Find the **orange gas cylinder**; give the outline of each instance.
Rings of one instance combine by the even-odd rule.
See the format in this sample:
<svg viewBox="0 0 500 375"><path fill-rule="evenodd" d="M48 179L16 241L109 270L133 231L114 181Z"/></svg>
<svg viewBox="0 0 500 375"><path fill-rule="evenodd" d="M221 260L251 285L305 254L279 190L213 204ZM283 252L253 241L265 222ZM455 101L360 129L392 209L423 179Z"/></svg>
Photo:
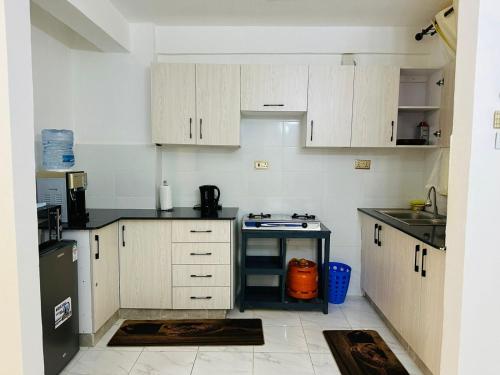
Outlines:
<svg viewBox="0 0 500 375"><path fill-rule="evenodd" d="M316 298L318 294L318 272L316 263L305 259L300 259L292 258L288 264L287 281L287 294L292 297L298 299L304 299L304 300Z"/></svg>

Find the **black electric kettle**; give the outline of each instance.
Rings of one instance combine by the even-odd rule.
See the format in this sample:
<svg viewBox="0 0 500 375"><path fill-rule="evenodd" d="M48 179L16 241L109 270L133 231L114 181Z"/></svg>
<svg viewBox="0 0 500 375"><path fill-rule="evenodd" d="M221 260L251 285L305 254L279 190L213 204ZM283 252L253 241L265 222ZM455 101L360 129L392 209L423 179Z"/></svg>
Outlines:
<svg viewBox="0 0 500 375"><path fill-rule="evenodd" d="M211 185L204 185L199 187L201 196L200 203L201 214L204 216L211 216L216 215L219 206L220 190L217 186Z"/></svg>

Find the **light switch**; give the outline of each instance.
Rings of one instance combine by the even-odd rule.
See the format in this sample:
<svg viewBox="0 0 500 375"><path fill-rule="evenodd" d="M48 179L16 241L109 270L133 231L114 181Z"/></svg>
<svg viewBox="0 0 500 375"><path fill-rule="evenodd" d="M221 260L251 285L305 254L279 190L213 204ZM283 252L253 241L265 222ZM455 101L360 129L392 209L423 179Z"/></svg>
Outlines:
<svg viewBox="0 0 500 375"><path fill-rule="evenodd" d="M497 132L496 134L495 145L495 149L500 150L500 132Z"/></svg>
<svg viewBox="0 0 500 375"><path fill-rule="evenodd" d="M500 111L496 111L494 115L494 128L499 129L500 129Z"/></svg>

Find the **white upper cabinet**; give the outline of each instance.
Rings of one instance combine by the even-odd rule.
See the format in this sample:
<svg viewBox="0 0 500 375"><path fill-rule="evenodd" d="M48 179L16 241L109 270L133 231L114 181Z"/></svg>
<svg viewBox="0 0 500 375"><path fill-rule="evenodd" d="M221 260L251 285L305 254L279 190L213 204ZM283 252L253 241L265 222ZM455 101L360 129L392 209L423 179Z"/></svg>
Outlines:
<svg viewBox="0 0 500 375"><path fill-rule="evenodd" d="M205 65L183 64L168 64L162 63L153 65L152 70L152 137L153 143L162 144L193 144L223 146L240 146L240 65Z"/></svg>
<svg viewBox="0 0 500 375"><path fill-rule="evenodd" d="M237 146L240 144L240 65L196 65L196 99L197 121L197 144L204 145Z"/></svg>
<svg viewBox="0 0 500 375"><path fill-rule="evenodd" d="M307 111L308 71L308 65L241 65L241 111L273 111L296 112L303 112Z"/></svg>
<svg viewBox="0 0 500 375"><path fill-rule="evenodd" d="M195 64L156 64L152 66L152 137L153 143L162 144L196 144L196 139L195 127L196 115L195 84Z"/></svg>
<svg viewBox="0 0 500 375"><path fill-rule="evenodd" d="M355 68L354 91L353 107L352 136L351 147L391 147L396 145L400 72L399 67L383 66L359 66Z"/></svg>
<svg viewBox="0 0 500 375"><path fill-rule="evenodd" d="M349 147L351 139L352 104L353 96L354 66L342 66L310 65L309 72L308 103L307 121L306 144L307 147Z"/></svg>

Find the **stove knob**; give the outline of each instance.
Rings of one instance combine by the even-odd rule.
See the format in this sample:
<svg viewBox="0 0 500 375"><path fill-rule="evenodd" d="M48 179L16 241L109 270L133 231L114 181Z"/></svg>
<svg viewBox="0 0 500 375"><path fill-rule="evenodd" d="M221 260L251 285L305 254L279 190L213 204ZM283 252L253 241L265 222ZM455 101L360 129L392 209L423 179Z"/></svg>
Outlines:
<svg viewBox="0 0 500 375"><path fill-rule="evenodd" d="M256 228L260 228L261 227L261 223L259 222L258 222L255 224Z"/></svg>
<svg viewBox="0 0 500 375"><path fill-rule="evenodd" d="M305 228L309 227L308 226L308 224L304 222L303 224L302 222L302 227Z"/></svg>

